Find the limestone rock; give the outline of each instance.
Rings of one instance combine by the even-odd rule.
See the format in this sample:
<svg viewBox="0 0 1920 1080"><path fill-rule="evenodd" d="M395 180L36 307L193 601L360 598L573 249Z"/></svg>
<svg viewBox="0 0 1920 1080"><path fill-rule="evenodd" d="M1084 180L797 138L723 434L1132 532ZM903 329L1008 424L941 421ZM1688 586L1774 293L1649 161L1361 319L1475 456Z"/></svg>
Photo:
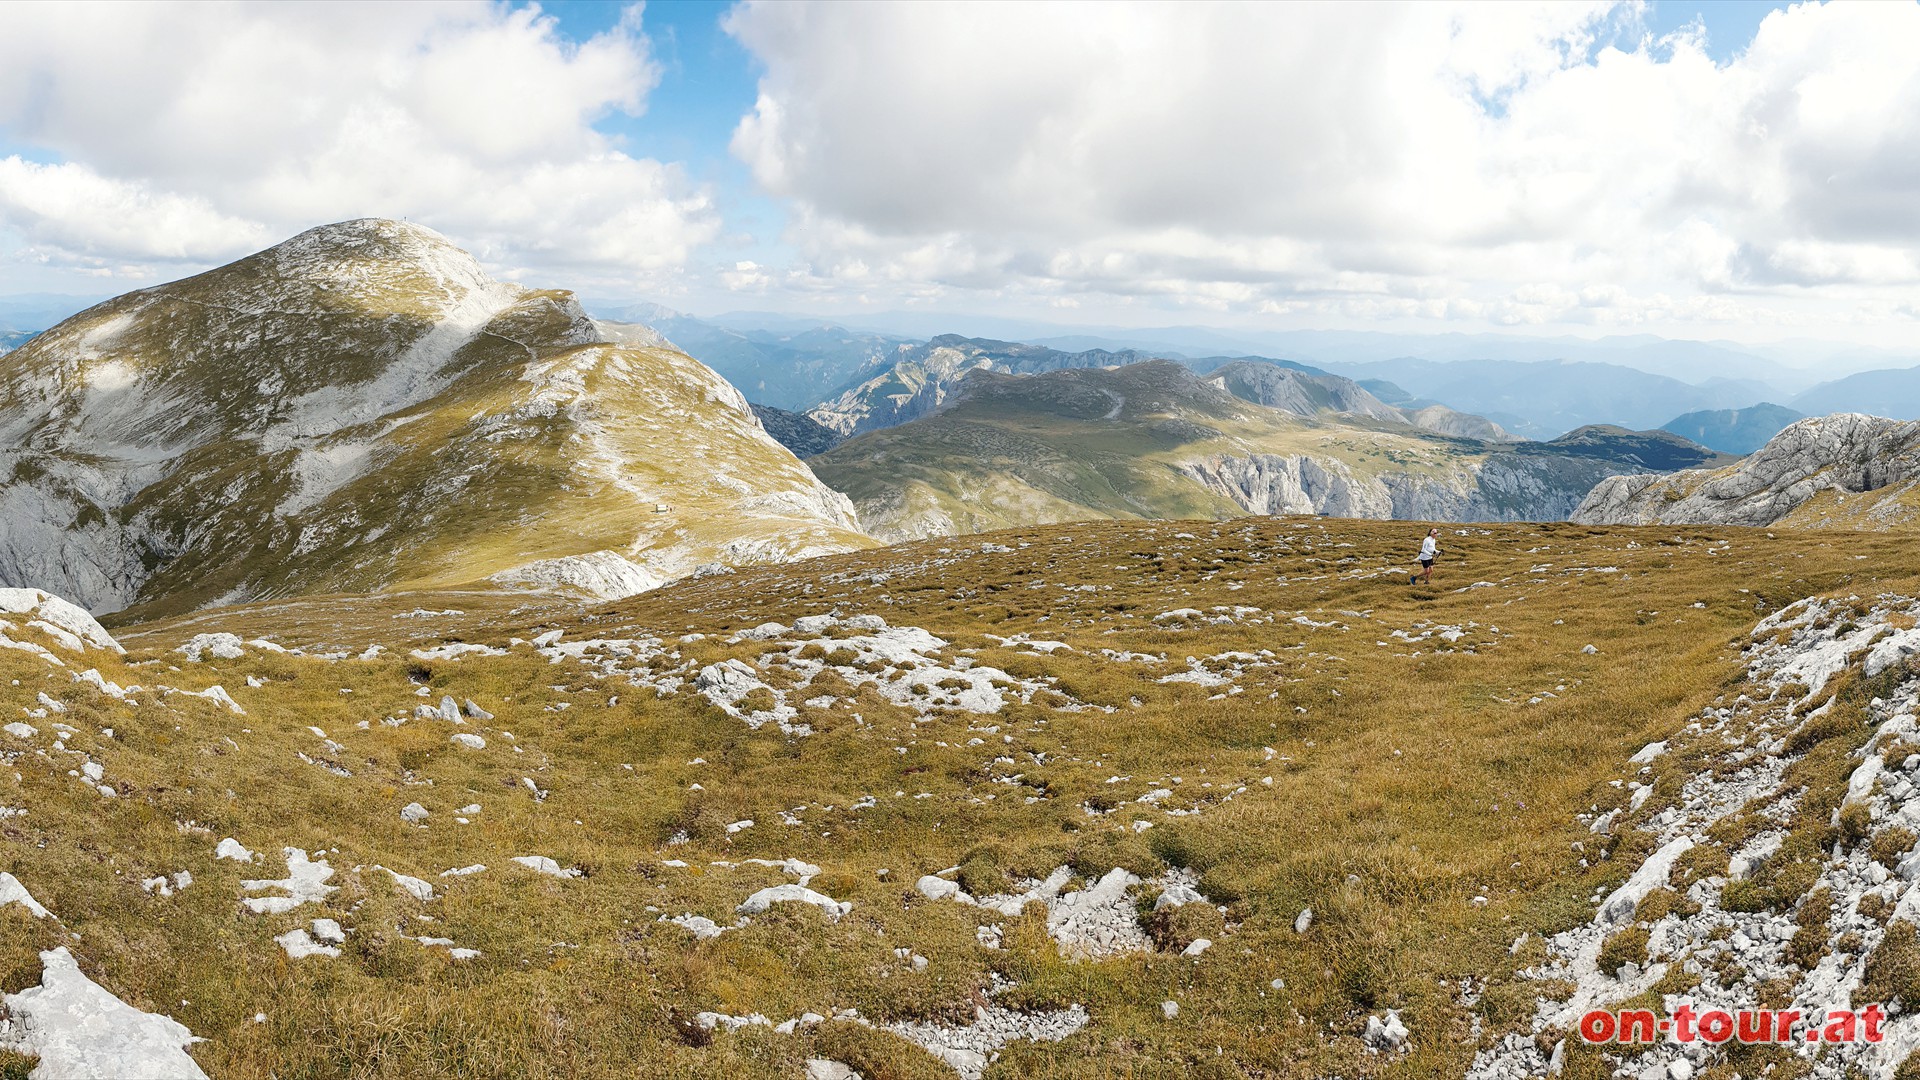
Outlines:
<svg viewBox="0 0 1920 1080"><path fill-rule="evenodd" d="M1612 476L1593 487L1570 518L1585 524L1688 524L1766 526L1785 521L1821 493L1843 496L1872 493L1847 520L1883 525L1905 520L1920 506L1911 489L1920 478L1920 421L1901 421L1851 412L1802 420L1787 427L1756 452L1733 465L1711 470L1690 470L1664 475Z"/></svg>

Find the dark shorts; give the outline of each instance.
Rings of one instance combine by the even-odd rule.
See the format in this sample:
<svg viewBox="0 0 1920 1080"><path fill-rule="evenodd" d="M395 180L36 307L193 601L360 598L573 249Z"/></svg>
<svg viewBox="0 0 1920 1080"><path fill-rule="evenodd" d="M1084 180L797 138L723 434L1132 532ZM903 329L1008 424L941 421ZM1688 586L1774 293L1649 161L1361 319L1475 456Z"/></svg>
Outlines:
<svg viewBox="0 0 1920 1080"><path fill-rule="evenodd" d="M1421 558L1419 561L1423 568L1430 568L1433 564L1434 560L1430 558Z"/></svg>

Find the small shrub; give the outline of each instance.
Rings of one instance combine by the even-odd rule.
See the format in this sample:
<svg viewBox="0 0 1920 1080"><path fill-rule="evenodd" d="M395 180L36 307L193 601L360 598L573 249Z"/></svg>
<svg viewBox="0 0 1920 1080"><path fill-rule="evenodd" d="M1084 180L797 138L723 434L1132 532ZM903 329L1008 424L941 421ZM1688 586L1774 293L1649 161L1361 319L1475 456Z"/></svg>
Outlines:
<svg viewBox="0 0 1920 1080"><path fill-rule="evenodd" d="M1671 888L1661 888L1648 893L1635 910L1634 921L1646 923L1650 925L1671 914L1690 916L1700 912L1700 905Z"/></svg>
<svg viewBox="0 0 1920 1080"><path fill-rule="evenodd" d="M1786 951L1788 956L1803 969L1812 969L1827 952L1827 934L1824 927L1812 926L1803 926L1795 932Z"/></svg>
<svg viewBox="0 0 1920 1080"><path fill-rule="evenodd" d="M1875 922L1883 924L1893 909L1894 905L1878 893L1869 893L1861 898L1855 907L1859 914Z"/></svg>
<svg viewBox="0 0 1920 1080"><path fill-rule="evenodd" d="M1852 844L1866 838L1871 832L1871 809L1864 803L1857 802L1848 804L1841 809L1839 820L1840 835L1846 843Z"/></svg>
<svg viewBox="0 0 1920 1080"><path fill-rule="evenodd" d="M996 845L986 845L972 849L962 858L956 880L963 890L974 896L989 896L1010 891L1011 881L1002 863L1003 853Z"/></svg>
<svg viewBox="0 0 1920 1080"><path fill-rule="evenodd" d="M1727 910L1747 913L1755 913L1766 910L1771 906L1768 891L1752 878L1729 882L1722 892L1721 903Z"/></svg>
<svg viewBox="0 0 1920 1080"><path fill-rule="evenodd" d="M1913 925L1903 921L1896 921L1889 926L1881 942L1868 957L1860 990L1854 996L1854 1000L1889 1003L1897 999L1906 1007L1920 1001L1920 937Z"/></svg>
<svg viewBox="0 0 1920 1080"><path fill-rule="evenodd" d="M1643 965L1647 962L1647 951L1650 935L1647 929L1637 926L1629 926L1608 937L1599 952L1596 963L1600 970L1616 978L1627 963Z"/></svg>
<svg viewBox="0 0 1920 1080"><path fill-rule="evenodd" d="M1915 843L1920 840L1920 835L1909 829L1897 826L1886 830L1873 839L1870 849L1871 857L1885 866L1890 870L1895 869L1900 859L1913 850Z"/></svg>
<svg viewBox="0 0 1920 1080"><path fill-rule="evenodd" d="M1756 987L1756 998L1760 1007L1770 1009L1784 1009L1793 1002L1795 994L1795 980L1787 977L1779 977L1759 983Z"/></svg>
<svg viewBox="0 0 1920 1080"><path fill-rule="evenodd" d="M813 1040L814 1054L847 1064L867 1080L952 1080L954 1073L938 1059L895 1036L851 1023L820 1024Z"/></svg>
<svg viewBox="0 0 1920 1080"><path fill-rule="evenodd" d="M1830 921L1834 908L1831 890L1824 886L1806 895L1795 915L1795 922L1801 927L1823 927Z"/></svg>
<svg viewBox="0 0 1920 1080"><path fill-rule="evenodd" d="M1808 720L1788 736L1783 748L1783 754L1790 757L1803 754L1827 739L1857 731L1862 726L1851 715L1841 715L1839 710L1830 710L1823 714Z"/></svg>
<svg viewBox="0 0 1920 1080"><path fill-rule="evenodd" d="M736 702L736 707L747 713L769 711L777 707L778 701L774 693L766 687L758 687L746 694Z"/></svg>

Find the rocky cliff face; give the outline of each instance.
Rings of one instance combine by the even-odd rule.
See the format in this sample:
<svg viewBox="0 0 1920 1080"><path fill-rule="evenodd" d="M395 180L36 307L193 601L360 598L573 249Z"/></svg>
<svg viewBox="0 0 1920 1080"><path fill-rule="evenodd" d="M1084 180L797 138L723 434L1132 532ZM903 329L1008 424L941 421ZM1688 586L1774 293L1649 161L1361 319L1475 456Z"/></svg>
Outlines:
<svg viewBox="0 0 1920 1080"><path fill-rule="evenodd" d="M366 219L323 227L221 269L105 302L40 335L0 363L0 584L49 588L105 612L141 605L156 611L296 593L464 583L590 554L628 562L619 591L664 580L705 561L788 557L862 544L847 504L763 433L743 398L715 374L669 348L611 344L568 294L491 281L473 259L426 228Z"/></svg>
<svg viewBox="0 0 1920 1080"><path fill-rule="evenodd" d="M802 459L827 452L844 441L844 437L814 420L805 414L756 403L750 406L767 434Z"/></svg>
<svg viewBox="0 0 1920 1080"><path fill-rule="evenodd" d="M1450 467L1375 472L1364 476L1339 458L1298 455L1253 454L1244 456L1220 455L1180 464L1181 472L1252 514L1316 514L1344 517L1441 521L1561 520L1575 508L1586 485L1609 474L1614 465L1555 457L1494 454L1483 457L1463 456Z"/></svg>
<svg viewBox="0 0 1920 1080"><path fill-rule="evenodd" d="M1735 464L1712 470L1696 469L1665 475L1622 475L1603 480L1582 501L1571 519L1590 524L1705 524L1761 526L1776 524L1888 524L1909 519L1915 508L1913 484L1920 475L1920 423L1845 413L1806 419L1788 426L1759 450Z"/></svg>

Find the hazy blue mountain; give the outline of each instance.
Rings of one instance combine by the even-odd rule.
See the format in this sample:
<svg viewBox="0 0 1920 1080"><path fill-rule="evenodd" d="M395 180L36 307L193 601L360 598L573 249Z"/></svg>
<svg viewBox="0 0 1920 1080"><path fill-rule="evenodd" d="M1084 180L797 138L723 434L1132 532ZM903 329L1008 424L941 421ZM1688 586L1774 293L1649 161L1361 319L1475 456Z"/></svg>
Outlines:
<svg viewBox="0 0 1920 1080"><path fill-rule="evenodd" d="M1807 415L1821 415L1840 412L1856 412L1898 419L1920 419L1920 367L1865 371L1819 385L1792 399L1791 406Z"/></svg>
<svg viewBox="0 0 1920 1080"><path fill-rule="evenodd" d="M86 296L40 293L0 296L0 332L36 332L54 326L71 316L104 300L106 296Z"/></svg>
<svg viewBox="0 0 1920 1080"><path fill-rule="evenodd" d="M1364 364L1409 357L1449 363L1480 360L1513 361L1581 361L1613 364L1694 384L1723 379L1757 385L1760 392L1746 396L1746 401L1802 390L1819 380L1821 371L1885 365L1873 350L1822 348L1819 342L1764 348L1726 341L1669 340L1649 335L1623 335L1594 339L1566 337L1542 338L1500 334L1406 334L1365 331L1242 331L1192 327L1125 330L1083 330L1060 336L1030 336L1026 339L1056 347L1161 350L1163 355L1239 352L1284 356L1312 365Z"/></svg>
<svg viewBox="0 0 1920 1080"><path fill-rule="evenodd" d="M811 321L769 316L756 322L744 318L739 326L724 326L715 321L688 316L654 304L596 304L592 313L602 319L642 323L657 331L679 348L722 375L751 400L787 410L805 410L873 368L885 366L908 340Z"/></svg>
<svg viewBox="0 0 1920 1080"><path fill-rule="evenodd" d="M6 352L19 347L44 329L54 326L78 312L95 305L105 297L88 297L57 294L19 294L0 297L0 352Z"/></svg>
<svg viewBox="0 0 1920 1080"><path fill-rule="evenodd" d="M1763 402L1746 408L1694 411L1678 417L1662 425L1662 429L1718 451L1744 455L1757 450L1788 425L1805 417L1802 413L1776 404Z"/></svg>
<svg viewBox="0 0 1920 1080"><path fill-rule="evenodd" d="M1635 430L1650 429L1677 413L1747 404L1754 399L1743 384L1700 386L1614 364L1565 361L1466 360L1441 362L1426 359L1402 358L1363 364L1330 364L1328 369L1357 380L1387 380L1415 397L1442 402L1455 409L1482 416L1519 435L1545 439L1591 424L1615 425Z"/></svg>

